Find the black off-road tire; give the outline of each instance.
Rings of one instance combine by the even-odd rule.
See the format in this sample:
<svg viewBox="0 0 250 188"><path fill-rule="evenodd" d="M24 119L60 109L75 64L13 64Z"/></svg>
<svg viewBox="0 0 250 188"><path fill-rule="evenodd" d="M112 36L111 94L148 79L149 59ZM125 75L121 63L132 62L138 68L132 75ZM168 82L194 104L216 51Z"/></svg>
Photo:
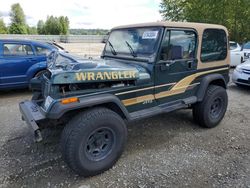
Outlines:
<svg viewBox="0 0 250 188"><path fill-rule="evenodd" d="M124 149L127 139L127 128L125 123L119 115L113 111L102 107L97 107L80 113L74 117L68 123L64 129L61 136L61 147L63 158L70 168L78 174L85 177L92 176L99 174L109 169L114 165L121 155Z"/></svg>
<svg viewBox="0 0 250 188"><path fill-rule="evenodd" d="M198 103L193 106L193 117L194 119L200 126L208 128L212 128L218 125L223 118L227 109L228 103L228 98L227 94L226 89L220 86L213 85L209 85L208 87L205 95L203 101Z"/></svg>

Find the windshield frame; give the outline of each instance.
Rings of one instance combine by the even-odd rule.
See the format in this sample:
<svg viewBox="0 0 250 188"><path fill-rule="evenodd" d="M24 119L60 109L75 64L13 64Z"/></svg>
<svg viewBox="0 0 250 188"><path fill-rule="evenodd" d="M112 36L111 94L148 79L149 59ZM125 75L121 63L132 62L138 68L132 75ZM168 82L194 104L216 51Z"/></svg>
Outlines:
<svg viewBox="0 0 250 188"><path fill-rule="evenodd" d="M133 27L129 28L115 29L111 30L111 31L107 39L107 41L104 47L104 49L102 55L103 59L105 57L121 59L126 59L131 60L148 62L152 62L156 60L158 51L160 47L161 41L164 32L164 28L166 27L160 26L146 26L142 27ZM159 33L156 40L155 44L155 48L153 52L149 55L143 55L140 53L136 54L136 56L132 56L130 52L126 53L121 53L118 51L116 55L112 54L111 50L109 51L106 50L109 44L108 43L109 40L111 35L112 35L112 32L117 31L121 31L131 29L146 29L144 28L149 29L151 28L155 29L159 29ZM124 41L125 43L126 46L126 41Z"/></svg>

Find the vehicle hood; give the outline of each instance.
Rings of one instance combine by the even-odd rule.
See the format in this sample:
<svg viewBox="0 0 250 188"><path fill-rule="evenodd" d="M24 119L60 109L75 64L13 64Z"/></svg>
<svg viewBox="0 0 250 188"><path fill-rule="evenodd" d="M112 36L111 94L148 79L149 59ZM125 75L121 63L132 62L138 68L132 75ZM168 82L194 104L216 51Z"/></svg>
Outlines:
<svg viewBox="0 0 250 188"><path fill-rule="evenodd" d="M247 61L237 66L239 68L243 69L250 70L250 60L247 60Z"/></svg>
<svg viewBox="0 0 250 188"><path fill-rule="evenodd" d="M241 51L246 52L250 52L250 49L244 49Z"/></svg>
<svg viewBox="0 0 250 188"><path fill-rule="evenodd" d="M132 80L141 81L150 79L150 75L148 71L142 66L138 64L134 63L126 63L115 60L95 59L90 59L74 58L75 61L67 64L63 64L55 67L53 69L49 69L51 73L51 82L54 84L64 84L79 83L100 82L121 81Z"/></svg>

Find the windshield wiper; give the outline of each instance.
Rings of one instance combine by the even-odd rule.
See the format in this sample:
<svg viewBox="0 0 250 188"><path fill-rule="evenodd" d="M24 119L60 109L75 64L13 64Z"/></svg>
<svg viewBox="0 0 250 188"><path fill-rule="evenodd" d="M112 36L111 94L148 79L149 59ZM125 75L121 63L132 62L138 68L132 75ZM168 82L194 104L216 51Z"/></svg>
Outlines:
<svg viewBox="0 0 250 188"><path fill-rule="evenodd" d="M129 43L130 42L125 41L129 49L131 54L133 57L137 57L137 55L132 47Z"/></svg>
<svg viewBox="0 0 250 188"><path fill-rule="evenodd" d="M117 55L117 53L112 44L109 40L107 41L111 49L111 53L114 55Z"/></svg>

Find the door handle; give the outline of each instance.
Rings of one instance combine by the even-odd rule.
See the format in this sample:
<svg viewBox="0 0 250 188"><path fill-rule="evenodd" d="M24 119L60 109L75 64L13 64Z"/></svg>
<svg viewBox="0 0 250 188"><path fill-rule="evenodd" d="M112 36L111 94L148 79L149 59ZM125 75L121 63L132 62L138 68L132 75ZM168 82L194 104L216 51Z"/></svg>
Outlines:
<svg viewBox="0 0 250 188"><path fill-rule="evenodd" d="M168 60L170 61L164 62L160 65L160 69L163 71L168 70L169 69L171 65L175 63L176 62L172 60Z"/></svg>

